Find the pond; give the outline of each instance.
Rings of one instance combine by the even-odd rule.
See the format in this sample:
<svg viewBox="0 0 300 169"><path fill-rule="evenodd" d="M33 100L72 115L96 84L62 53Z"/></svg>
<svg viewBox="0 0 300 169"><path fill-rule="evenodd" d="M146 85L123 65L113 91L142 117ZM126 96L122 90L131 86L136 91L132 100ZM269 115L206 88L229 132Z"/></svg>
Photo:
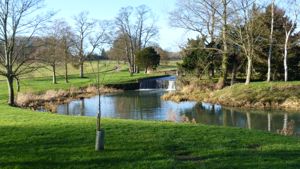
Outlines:
<svg viewBox="0 0 300 169"><path fill-rule="evenodd" d="M264 130L274 132L288 132L282 129L292 128L295 133L300 133L300 113L296 113L281 111L246 110L233 108L226 108L219 105L214 105L206 103L187 102L177 103L170 101L165 101L160 98L168 90L160 90L156 89L154 90L143 90L127 91L120 93L105 95L100 96L101 104L101 109L102 117L142 120L151 120L174 121L179 122L186 121L212 125L231 126L243 128ZM61 114L77 116L96 116L99 110L98 101L99 97L97 96L91 98L87 98L79 100L75 100L67 104L59 105L57 109L57 113Z"/></svg>

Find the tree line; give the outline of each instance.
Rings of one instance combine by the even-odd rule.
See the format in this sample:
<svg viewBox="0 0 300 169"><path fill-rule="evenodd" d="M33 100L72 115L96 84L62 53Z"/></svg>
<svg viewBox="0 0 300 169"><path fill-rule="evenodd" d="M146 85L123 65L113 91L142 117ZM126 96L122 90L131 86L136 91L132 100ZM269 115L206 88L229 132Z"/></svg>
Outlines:
<svg viewBox="0 0 300 169"><path fill-rule="evenodd" d="M172 26L177 27L196 32L200 35L194 39L189 39L187 43L182 49L183 59L183 63L179 65L180 70L184 73L192 74L199 77L203 77L214 78L217 73L219 79L216 87L220 88L224 87L231 72L231 83L234 83L237 77L245 79L245 84L249 84L253 80L265 80L269 82L273 80L284 80L284 81L300 79L299 66L300 61L299 52L299 31L296 26L299 21L298 15L300 11L299 5L299 1L295 0L280 1L272 0L262 1L248 0L178 0L176 9L170 13L170 18Z"/></svg>

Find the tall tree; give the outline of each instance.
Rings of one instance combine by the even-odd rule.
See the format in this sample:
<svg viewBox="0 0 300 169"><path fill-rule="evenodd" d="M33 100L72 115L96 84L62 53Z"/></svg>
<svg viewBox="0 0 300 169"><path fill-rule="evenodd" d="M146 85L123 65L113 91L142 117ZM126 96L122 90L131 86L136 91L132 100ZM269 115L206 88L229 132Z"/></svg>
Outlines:
<svg viewBox="0 0 300 169"><path fill-rule="evenodd" d="M264 22L265 27L268 29L264 38L267 39L266 43L261 45L263 49L262 53L256 59L254 63L256 68L254 69L259 72L262 79L265 75L267 79L268 77L268 70L270 70L271 71L270 76L270 81L273 80L277 80L284 76L280 76L284 73L283 66L283 55L284 51L283 49L283 45L285 41L285 32L283 28L284 23L286 22L285 11L277 5L279 1L278 0L276 5L275 3L273 7L274 13L274 17L273 15L274 23L273 21L274 26L273 29L272 44L273 48L272 46L271 58L269 57L270 55L270 30L272 23L272 4L267 5L265 11L261 12L260 20L263 20ZM268 65L268 62L272 64ZM270 58L272 60L267 60Z"/></svg>
<svg viewBox="0 0 300 169"><path fill-rule="evenodd" d="M77 54L79 59L79 63L80 75L79 73L80 78L83 78L84 76L84 66L85 56L86 42L89 36L92 32L94 24L88 17L88 12L82 12L80 13L74 17L75 23L75 27L76 41L77 49L78 53Z"/></svg>
<svg viewBox="0 0 300 169"><path fill-rule="evenodd" d="M156 21L151 11L146 5L142 5L135 8L128 6L130 7L121 8L115 20L116 25L118 30L117 29L118 38L122 38L122 43L124 44L125 54L127 58L129 65L131 75L132 74L137 72L138 70L135 63L135 53L140 50L146 47L158 34L158 29L156 25L155 26Z"/></svg>
<svg viewBox="0 0 300 169"><path fill-rule="evenodd" d="M62 50L62 54L61 54L63 57L64 70L65 82L67 83L69 82L68 73L68 65L72 60L71 56L72 57L75 53L76 49L75 37L74 33L68 23L63 20L59 20L57 24L57 25L59 28L59 34L60 42Z"/></svg>
<svg viewBox="0 0 300 169"><path fill-rule="evenodd" d="M221 71L221 75L217 84L217 88L222 88L225 84L227 78L228 60L228 55L229 51L228 46L228 40L227 36L229 16L231 15L230 6L233 0L182 0L177 0L177 9L170 13L170 19L171 25L189 30L198 32L203 38L208 36L210 40L206 43L214 43L217 34L221 33L222 49L214 48L206 48L209 50L217 50L223 55Z"/></svg>
<svg viewBox="0 0 300 169"><path fill-rule="evenodd" d="M55 84L57 83L56 73L56 69L58 65L62 63L61 57L62 51L61 45L59 39L55 36L56 35L51 33L48 37L45 37L41 39L37 42L41 46L39 46L37 51L38 59L40 62L51 67L52 73L52 83Z"/></svg>
<svg viewBox="0 0 300 169"><path fill-rule="evenodd" d="M119 34L113 41L112 46L108 52L108 55L110 59L117 60L118 64L121 61L125 61L127 60L129 64L130 62L130 57L127 56L126 44L128 41L124 35Z"/></svg>
<svg viewBox="0 0 300 169"><path fill-rule="evenodd" d="M227 33L228 25L228 20L229 16L228 11L229 5L231 1L232 0L222 0L222 12L219 12L222 18L222 40L223 44L222 59L222 64L221 69L222 69L220 78L219 79L217 86L217 88L223 88L227 79L228 65L229 54L228 43Z"/></svg>
<svg viewBox="0 0 300 169"><path fill-rule="evenodd" d="M258 54L258 51L262 51L261 47L265 42L264 37L266 34L266 28L262 18L260 14L260 8L256 6L255 0L240 0L236 5L236 9L240 9L238 13L236 13L234 25L232 28L232 32L230 40L236 45L240 47L243 54L246 57L247 61L246 79L245 84L249 84L251 79L252 70L254 59Z"/></svg>
<svg viewBox="0 0 300 169"><path fill-rule="evenodd" d="M81 78L85 77L84 76L84 62L86 58L90 55L94 53L94 51L98 49L101 44L107 43L112 40L110 38L110 33L111 23L108 21L101 21L93 20L88 17L88 12L81 12L79 15L74 18L75 20L75 31L76 41L77 55L79 59L80 77Z"/></svg>
<svg viewBox="0 0 300 169"><path fill-rule="evenodd" d="M49 26L47 35L41 39L39 50L39 57L38 59L43 63L50 66L52 68L53 76L52 81L55 85L57 83L56 78L56 70L57 66L62 65L64 65L65 71L65 81L68 82L68 64L71 59L70 58L72 48L74 48L74 44L73 39L74 37L71 31L71 29L65 21L60 19L61 20L56 20Z"/></svg>
<svg viewBox="0 0 300 169"><path fill-rule="evenodd" d="M297 0L288 0L288 7L286 7L286 18L289 16L290 19L286 19L286 20L283 26L283 27L285 31L285 35L284 52L284 62L283 60L284 66L284 80L285 82L288 81L288 62L287 64L288 56L288 51L290 43L290 38L296 27L296 24L298 20L298 13L300 12L299 7L300 7L299 4L300 2Z"/></svg>
<svg viewBox="0 0 300 169"><path fill-rule="evenodd" d="M271 24L270 29L269 44L268 60L268 67L267 78L267 82L270 82L271 78L271 64L272 54L273 44L273 40L274 24L274 8L275 0L272 0L271 7Z"/></svg>
<svg viewBox="0 0 300 169"><path fill-rule="evenodd" d="M37 68L33 61L36 58L32 55L34 48L31 42L33 41L34 37L41 29L53 14L54 13L48 13L45 15L41 15L41 13L36 13L41 10L43 0L6 0L0 2L0 37L1 41L0 52L0 75L5 76L7 80L8 90L9 95L8 102L9 105L15 105L14 89L13 82L15 78L17 78L23 74L29 73Z"/></svg>

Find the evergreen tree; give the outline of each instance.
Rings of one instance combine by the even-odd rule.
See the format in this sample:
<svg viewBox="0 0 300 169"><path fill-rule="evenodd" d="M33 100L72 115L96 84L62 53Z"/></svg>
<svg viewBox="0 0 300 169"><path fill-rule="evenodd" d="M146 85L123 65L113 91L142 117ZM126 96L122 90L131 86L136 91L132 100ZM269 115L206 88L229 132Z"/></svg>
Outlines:
<svg viewBox="0 0 300 169"><path fill-rule="evenodd" d="M153 47L148 47L141 50L136 53L136 63L140 68L144 68L145 69L145 73L147 73L149 69L151 69L155 70L159 64L160 62L160 56L155 50Z"/></svg>

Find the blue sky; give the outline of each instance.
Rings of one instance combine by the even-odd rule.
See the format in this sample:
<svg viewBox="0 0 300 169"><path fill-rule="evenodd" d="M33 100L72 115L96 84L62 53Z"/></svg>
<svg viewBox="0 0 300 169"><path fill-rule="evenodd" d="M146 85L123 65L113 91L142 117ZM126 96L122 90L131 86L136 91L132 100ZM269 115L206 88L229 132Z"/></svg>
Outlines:
<svg viewBox="0 0 300 169"><path fill-rule="evenodd" d="M186 40L188 36L194 36L190 33L186 33L185 30L173 28L169 26L168 13L175 8L176 0L45 0L45 4L48 9L58 11L56 18L62 18L66 19L70 23L72 23L72 17L78 14L82 11L89 11L90 17L96 19L103 20L107 20L114 19L118 12L121 7L131 6L135 7L144 4L151 8L154 14L157 16L158 20L157 24L160 29L160 37L157 42L165 49L175 51L179 50L178 45L182 45Z"/></svg>

